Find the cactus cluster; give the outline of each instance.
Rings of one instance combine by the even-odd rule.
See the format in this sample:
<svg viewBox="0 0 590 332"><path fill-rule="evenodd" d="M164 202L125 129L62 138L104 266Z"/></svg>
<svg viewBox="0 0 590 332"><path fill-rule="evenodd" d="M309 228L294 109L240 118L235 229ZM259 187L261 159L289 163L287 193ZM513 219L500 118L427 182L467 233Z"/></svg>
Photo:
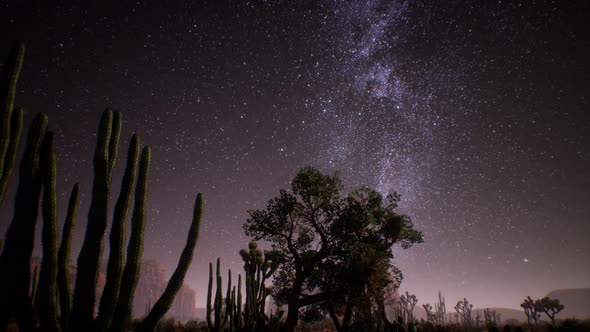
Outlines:
<svg viewBox="0 0 590 332"><path fill-rule="evenodd" d="M401 315L401 316L406 323L413 323L414 321L414 316L413 312L416 305L418 301L417 297L413 294L409 294L406 290L405 295L400 295Z"/></svg>
<svg viewBox="0 0 590 332"><path fill-rule="evenodd" d="M231 274L231 270L228 270L228 280L225 299L222 296L222 279L220 269L220 259L218 258L216 263L215 284L216 289L213 302L212 304L213 288L213 264L209 263L209 279L207 297L206 318L208 327L210 331L226 331L233 332L242 331L242 310L241 275L238 276L237 290L235 285L232 287ZM225 306L223 304L225 300Z"/></svg>
<svg viewBox="0 0 590 332"><path fill-rule="evenodd" d="M47 130L48 118L43 112L36 115L29 130L25 150L21 160L19 179L15 200L14 215L6 236L0 263L0 329L4 329L14 319L20 331L36 331L40 328L44 331L121 331L130 317L134 291L137 283L143 249L143 237L146 215L147 182L150 159L150 147L144 147L139 158L139 139L136 135L131 139L126 167L112 222L106 284L100 302L98 314L94 319L96 285L99 264L102 254L104 234L108 223L108 207L112 175L116 159L122 122L121 113L106 109L101 119L94 156L94 178L91 203L85 237L78 259L78 268L72 300L67 278L72 235L79 194L78 183L72 190L61 238L58 231L56 191L56 162L53 150L53 134ZM0 201L3 196L8 176L12 168L22 120L22 111L13 112L15 87L24 54L24 47L18 44L9 63L7 90L3 102L0 144ZM196 245L202 213L202 197L200 193L196 199L193 218L186 244L178 264L165 290L143 322L136 327L136 331L151 331L169 308L184 279ZM34 273L32 288L30 265L34 242L39 202L43 212L42 246L43 258L37 282L37 268ZM123 255L125 221L133 195L134 201L131 230L125 261Z"/></svg>
<svg viewBox="0 0 590 332"><path fill-rule="evenodd" d="M458 301L455 307L454 308L456 312L458 318L456 319L460 319L462 324L465 326L472 326L473 324L473 319L472 315L473 309L473 304L470 304L466 298L465 297L462 301Z"/></svg>
<svg viewBox="0 0 590 332"><path fill-rule="evenodd" d="M220 268L220 261L218 257L214 276L212 262L209 266L209 277L206 310L207 325L211 331L259 331L268 326L277 324L282 314L282 310L269 318L265 314L266 299L270 294L270 289L265 286L265 282L271 276L278 266L278 260L276 254L271 251L262 251L255 242L250 242L247 249L239 251L244 263L245 277L245 293L246 297L244 305L242 305L242 277L238 274L238 284L233 286L231 280L231 270L228 271L228 280L225 299L223 298L222 279ZM212 289L215 282L215 291Z"/></svg>
<svg viewBox="0 0 590 332"><path fill-rule="evenodd" d="M488 308L487 307L484 311L485 326L489 328L498 325L500 321L500 314L495 311L497 310L492 310Z"/></svg>
<svg viewBox="0 0 590 332"><path fill-rule="evenodd" d="M438 303L435 303L435 312L439 323L445 323L446 319L445 317L446 315L446 309L445 298L442 296L440 290L438 294L438 299L439 299Z"/></svg>

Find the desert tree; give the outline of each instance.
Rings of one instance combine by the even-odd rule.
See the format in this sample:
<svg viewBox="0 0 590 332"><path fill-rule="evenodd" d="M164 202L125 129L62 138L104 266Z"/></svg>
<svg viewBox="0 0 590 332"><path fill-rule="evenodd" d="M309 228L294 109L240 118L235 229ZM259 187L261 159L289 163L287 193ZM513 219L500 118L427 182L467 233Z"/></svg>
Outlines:
<svg viewBox="0 0 590 332"><path fill-rule="evenodd" d="M558 299L552 299L546 296L539 300L535 300L534 305L536 308L537 312L542 312L546 314L550 319L553 326L555 325L555 316L566 307L561 304Z"/></svg>
<svg viewBox="0 0 590 332"><path fill-rule="evenodd" d="M385 253L381 248L386 247L390 251L392 244L399 242L405 249L422 240L422 234L413 228L412 220L407 216L393 212L399 201L399 195L390 195L385 206L381 194L369 189L358 189L341 199L342 184L338 174L324 175L317 168L305 167L298 172L292 181L290 190L281 190L278 196L269 201L266 209L249 211L249 217L244 225L245 234L256 240L264 240L271 244L273 250L281 263L273 274L274 282L273 295L278 303L287 305L287 315L283 331L294 331L300 316L300 310L309 306L323 304L336 298L335 289L342 289L338 286L349 282L350 272L363 267L364 254L374 250L388 258L391 253ZM326 273L332 273L337 266L347 273L329 276L334 283L335 288L330 287L325 283ZM365 290L368 280L360 280L358 285L364 284ZM363 286L349 290L357 293ZM366 247L361 246L362 242L370 244ZM350 303L351 308L357 304Z"/></svg>

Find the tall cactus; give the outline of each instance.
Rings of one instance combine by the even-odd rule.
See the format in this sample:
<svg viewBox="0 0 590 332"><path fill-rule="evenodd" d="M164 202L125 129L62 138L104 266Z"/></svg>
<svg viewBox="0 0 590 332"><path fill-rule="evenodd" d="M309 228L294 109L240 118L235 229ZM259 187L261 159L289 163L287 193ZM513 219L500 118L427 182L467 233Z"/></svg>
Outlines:
<svg viewBox="0 0 590 332"><path fill-rule="evenodd" d="M187 270L191 263L194 252L199 236L200 225L202 217L203 207L203 195L199 193L196 197L193 214L193 220L188 235L187 240L176 269L170 279L164 292L155 304L150 312L139 325L136 329L137 332L145 332L152 331L158 322L169 309L177 293L182 286Z"/></svg>
<svg viewBox="0 0 590 332"><path fill-rule="evenodd" d="M4 195L6 191L8 180L12 172L15 162L17 149L22 129L23 111L19 108L15 109L15 104L16 86L21 70L25 52L25 46L21 43L17 43L14 47L6 62L6 69L3 73L0 89L0 173L0 205L3 201Z"/></svg>
<svg viewBox="0 0 590 332"><path fill-rule="evenodd" d="M206 319L208 327L212 331L221 331L226 324L229 314L229 299L227 299L231 295L230 291L231 287L231 277L229 278L226 300L227 301L225 309L223 311L222 284L222 278L220 272L220 260L218 257L216 265L216 289L213 306L211 302L213 282L213 268L211 262L209 266L209 279L207 297Z"/></svg>
<svg viewBox="0 0 590 332"><path fill-rule="evenodd" d="M65 223L63 227L61 241L58 256L58 282L60 306L60 318L62 330L67 330L70 319L71 309L71 292L69 284L69 263L71 247L71 240L74 224L76 212L79 200L79 183L76 183L71 191Z"/></svg>
<svg viewBox="0 0 590 332"><path fill-rule="evenodd" d="M100 303L99 312L97 319L97 331L107 331L110 327L116 304L120 288L121 278L124 266L123 249L125 241L125 220L128 213L132 191L137 172L137 165L139 153L139 139L137 135L133 135L129 147L127 159L127 164L121 185L121 189L119 197L116 203L114 213L110 236L110 252L107 267L107 275L106 284L103 291Z"/></svg>
<svg viewBox="0 0 590 332"><path fill-rule="evenodd" d="M266 280L272 275L278 266L275 253L271 251L263 251L257 248L257 242L253 241L248 244L249 249L241 249L240 254L244 262L245 277L246 297L244 312L244 328L247 330L256 330L257 326L264 324L265 316L265 307L266 299L270 294L270 290L265 285Z"/></svg>
<svg viewBox="0 0 590 332"><path fill-rule="evenodd" d="M229 308L228 310L229 332L238 332L242 331L242 306L241 283L241 274L238 274L238 284L236 290L236 286L233 286L231 293L229 302L225 306ZM232 282L228 282L228 288L231 283ZM231 271L229 271L229 275L231 276Z"/></svg>
<svg viewBox="0 0 590 332"><path fill-rule="evenodd" d="M31 305L34 309L36 307L37 303L36 304L36 300L38 297L38 291L39 271L39 265L35 265L32 275L30 298L31 300Z"/></svg>
<svg viewBox="0 0 590 332"><path fill-rule="evenodd" d="M143 252L143 231L145 224L145 219L146 210L145 203L147 196L147 182L150 159L150 147L144 147L141 153L138 176L135 194L134 210L133 211L131 233L128 245L126 262L122 277L121 285L113 319L110 330L114 332L121 331L125 323L130 316L132 311L132 306L135 289L139 278L141 256Z"/></svg>
<svg viewBox="0 0 590 332"><path fill-rule="evenodd" d="M41 323L45 331L52 332L57 332L61 331L58 320L57 289L58 259L58 249L57 243L58 239L57 220L56 183L56 165L55 156L53 152L53 133L47 132L43 146L42 161L43 181L43 195L42 206L43 220L42 241L43 257L39 281L39 302L38 306L40 315Z"/></svg>
<svg viewBox="0 0 590 332"><path fill-rule="evenodd" d="M116 148L119 140L121 116L118 112L114 116L112 111L106 109L100 122L94 158L94 180L92 192L92 197L85 237L78 259L78 268L74 292L72 316L72 329L79 331L90 329L94 313L95 293L98 276L98 271L103 248L103 239L107 224L107 212L109 196L112 164L116 158Z"/></svg>
<svg viewBox="0 0 590 332"><path fill-rule="evenodd" d="M455 307L454 308L457 314L461 320L463 325L466 326L471 326L473 322L472 313L473 308L473 304L470 304L466 298L465 297L462 301L458 301Z"/></svg>
<svg viewBox="0 0 590 332"><path fill-rule="evenodd" d="M31 277L30 264L34 243L34 236L41 190L40 157L41 146L44 139L47 125L47 116L43 113L39 113L34 119L29 132L23 157L21 161L18 187L16 193L14 215L5 238L4 247L0 261L0 267L3 272L0 275L0 290L3 295L0 299L0 327L6 326L13 312L21 331L33 330L33 322L31 305L29 295L29 289Z"/></svg>
<svg viewBox="0 0 590 332"><path fill-rule="evenodd" d="M439 289L438 298L438 303L435 303L435 313L439 323L445 323L446 317L446 310L445 299L441 294L440 290Z"/></svg>
<svg viewBox="0 0 590 332"><path fill-rule="evenodd" d="M35 117L29 130L24 153L20 163L19 180L15 199L14 216L6 234L0 262L0 330L5 329L13 316L20 331L68 331L95 330L98 326L103 331L120 332L130 315L134 291L137 283L143 246L143 233L146 216L147 181L150 159L150 150L147 146L142 150L137 177L135 173L137 161L138 140L136 136L132 139L127 166L119 198L116 205L111 232L111 249L109 259L110 282L104 293L111 296L101 300L108 309L99 311L99 318L94 319L95 292L99 263L102 253L103 239L107 224L107 212L111 179L116 159L121 128L121 114L107 110L103 114L98 134L94 159L94 179L91 203L85 237L78 260L78 269L72 304L68 282L68 267L72 232L79 194L79 184L75 185L72 191L59 249L58 244L55 165L55 157L52 151L52 134L46 133L48 117L42 112ZM7 179L14 163L14 156L22 123L22 110L13 111L14 88L20 67L24 48L20 46L16 53L16 69L9 75L6 101L1 99L3 108L0 114L0 158L2 162L0 169L0 202L3 195ZM182 283L191 261L198 238L203 201L200 193L196 200L193 219L186 244L177 267L166 289L142 325L138 326L138 331L150 331L169 308ZM30 264L34 243L35 228L42 188L43 228L42 236L43 254L39 279L36 266L32 289ZM135 179L134 204L131 232L125 263L122 256L123 251L125 220ZM33 311L38 308L41 320L37 321ZM61 322L58 322L58 287ZM109 328L109 315L114 318Z"/></svg>

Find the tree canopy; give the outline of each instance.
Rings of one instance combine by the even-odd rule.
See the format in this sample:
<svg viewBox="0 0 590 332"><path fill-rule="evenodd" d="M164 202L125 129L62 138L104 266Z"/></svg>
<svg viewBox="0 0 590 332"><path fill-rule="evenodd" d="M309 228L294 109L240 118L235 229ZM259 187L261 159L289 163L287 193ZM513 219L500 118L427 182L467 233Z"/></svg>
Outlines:
<svg viewBox="0 0 590 332"><path fill-rule="evenodd" d="M369 297L382 296L383 290L391 280L389 276L392 271L398 272L391 264L393 244L399 243L404 250L422 241L422 233L414 228L411 217L396 212L401 197L395 193L387 195L385 201L379 192L369 188L359 188L342 197L343 186L339 174L325 175L314 167L305 167L298 172L292 181L290 190L281 190L278 196L269 201L266 209L249 211L249 217L244 225L245 234L256 240L264 240L271 244L272 250L280 263L273 276L273 295L279 303L286 304L288 310L285 331L293 330L297 323L302 308L322 309L329 312L339 330L346 330L351 321L353 311L360 305L360 301Z"/></svg>

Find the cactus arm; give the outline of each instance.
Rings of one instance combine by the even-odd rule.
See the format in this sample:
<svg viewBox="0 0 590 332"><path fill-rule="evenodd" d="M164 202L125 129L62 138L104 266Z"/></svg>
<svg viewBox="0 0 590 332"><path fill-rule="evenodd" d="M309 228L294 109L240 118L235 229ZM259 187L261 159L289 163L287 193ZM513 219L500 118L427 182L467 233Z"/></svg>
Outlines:
<svg viewBox="0 0 590 332"><path fill-rule="evenodd" d="M216 284L215 305L214 303L215 309L215 325L216 329L220 329L221 327L221 322L222 300L222 278L220 272L220 260L218 257L217 261L216 272Z"/></svg>
<svg viewBox="0 0 590 332"><path fill-rule="evenodd" d="M48 132L45 137L43 149L42 165L43 179L43 192L42 209L43 219L42 242L43 257L39 281L39 312L41 321L44 331L53 332L60 332L60 326L58 321L57 298L57 275L58 271L57 267L58 263L57 240L58 236L57 225L56 180L56 165L55 156L52 150L53 133Z"/></svg>
<svg viewBox="0 0 590 332"><path fill-rule="evenodd" d="M171 277L164 292L157 301L148 315L134 331L143 332L152 331L157 323L169 309L175 296L182 285L187 271L191 263L195 248L198 241L203 209L203 201L202 194L199 193L196 198L193 214L193 220L189 232L185 246L181 254L177 267Z"/></svg>
<svg viewBox="0 0 590 332"><path fill-rule="evenodd" d="M23 112L22 108L18 107L13 113L10 125L10 137L6 153L3 167L4 169L0 171L1 172L0 179L0 204L2 203L7 187L9 178L12 173L15 163L18 146L20 140L20 136L22 131L23 119ZM2 156L0 154L0 159Z"/></svg>
<svg viewBox="0 0 590 332"><path fill-rule="evenodd" d="M71 312L71 292L68 279L69 279L69 263L71 247L71 240L75 219L76 212L79 200L79 183L76 183L73 188L70 196L67 213L62 232L62 238L58 255L58 280L61 321L62 330L67 330Z"/></svg>
<svg viewBox="0 0 590 332"><path fill-rule="evenodd" d="M125 240L125 220L128 212L131 199L131 195L137 173L137 166L139 151L139 140L136 134L131 139L129 147L127 159L127 164L121 185L120 195L116 203L110 235L110 250L107 268L106 282L100 303L96 326L98 331L108 331L112 320L120 288L121 279L124 263L123 252L123 248Z"/></svg>
<svg viewBox="0 0 590 332"><path fill-rule="evenodd" d="M239 273L238 278L237 303L236 302L237 309L237 319L236 323L237 331L241 330L242 324L242 299L241 286L242 282L241 273L240 275Z"/></svg>
<svg viewBox="0 0 590 332"><path fill-rule="evenodd" d="M78 259L78 266L74 292L72 312L72 329L76 331L89 330L93 318L96 295L95 293L103 244L103 239L107 224L107 212L109 193L108 164L109 166L108 151L109 142L111 137L113 117L112 111L106 109L103 113L99 127L94 158L94 177L90 209L88 215L88 222L84 239Z"/></svg>
<svg viewBox="0 0 590 332"><path fill-rule="evenodd" d="M122 331L125 323L130 316L132 311L132 306L135 289L139 278L140 264L143 248L143 237L146 215L145 203L147 196L147 183L150 159L150 147L144 147L141 153L137 183L135 190L135 198L131 233L128 245L126 262L122 277L120 290L110 331L117 332Z"/></svg>
<svg viewBox="0 0 590 332"><path fill-rule="evenodd" d="M213 325L212 321L211 314L212 309L211 304L212 289L213 283L213 270L212 263L209 263L209 273L208 286L207 299L206 318L209 329L213 329Z"/></svg>
<svg viewBox="0 0 590 332"><path fill-rule="evenodd" d="M24 153L20 165L19 180L15 200L14 216L6 234L3 251L0 260L0 268L3 272L0 277L0 327L5 326L13 312L21 330L28 330L27 326L32 328L33 320L30 304L29 291L31 277L30 264L34 243L35 227L38 215L38 208L42 182L39 170L39 156L47 125L47 114L39 113L35 117L29 130Z"/></svg>
<svg viewBox="0 0 590 332"><path fill-rule="evenodd" d="M12 114L14 107L14 103L16 92L16 85L19 77L23 62L25 50L24 44L18 42L13 48L7 62L9 70L5 72L5 76L2 81L2 90L0 109L0 177L3 181L8 178L11 172L11 167L6 167L5 161L11 157L6 155L13 137L12 133L13 129L11 126L13 117Z"/></svg>
<svg viewBox="0 0 590 332"><path fill-rule="evenodd" d="M112 173L117 157L120 135L121 130L122 126L122 113L117 111L113 112L112 125L110 136L108 143L108 149L107 154L108 158L107 175L110 182Z"/></svg>
<svg viewBox="0 0 590 332"><path fill-rule="evenodd" d="M221 327L225 326L227 322L228 318L231 314L230 315L231 305L231 269L229 269L228 272L228 280L225 303L226 305L225 312L223 316L223 322L221 323Z"/></svg>

